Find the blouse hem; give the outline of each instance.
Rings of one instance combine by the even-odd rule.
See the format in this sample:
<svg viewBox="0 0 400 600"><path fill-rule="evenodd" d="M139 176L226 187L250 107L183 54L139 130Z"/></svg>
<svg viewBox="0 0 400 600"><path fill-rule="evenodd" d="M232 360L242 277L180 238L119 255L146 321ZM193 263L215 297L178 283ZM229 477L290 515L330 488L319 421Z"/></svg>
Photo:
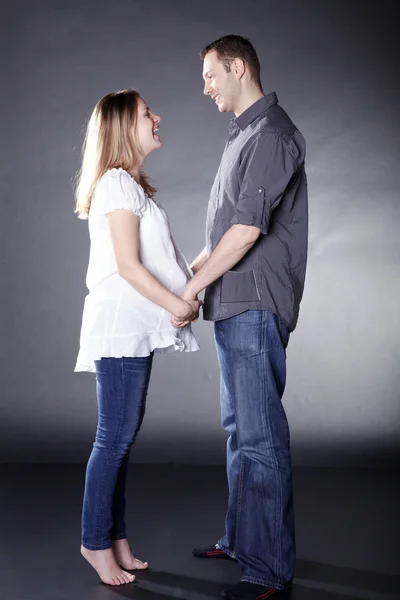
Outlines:
<svg viewBox="0 0 400 600"><path fill-rule="evenodd" d="M162 332L157 332L157 339L152 340L150 336L145 340L142 339L139 344L133 344L128 347L125 345L123 349L117 342L118 338L106 338L103 342L101 350L98 349L98 339L93 338L88 340L86 346L89 346L86 350L81 349L78 355L74 372L96 372L94 361L109 357L118 358L124 357L130 358L150 356L151 352L158 353L164 353L176 351L185 352L192 352L200 349L191 331L185 332L189 339L185 340L175 336L171 339L170 333L172 332L168 331L168 340ZM90 342L96 340L96 349L90 350Z"/></svg>

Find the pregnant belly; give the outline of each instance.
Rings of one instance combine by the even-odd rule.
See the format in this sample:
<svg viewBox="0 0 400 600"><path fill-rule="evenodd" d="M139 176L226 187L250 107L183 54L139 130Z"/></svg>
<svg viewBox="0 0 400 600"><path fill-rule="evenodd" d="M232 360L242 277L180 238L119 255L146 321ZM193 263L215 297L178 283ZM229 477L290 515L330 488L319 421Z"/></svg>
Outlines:
<svg viewBox="0 0 400 600"><path fill-rule="evenodd" d="M155 265L153 264L147 264L143 261L144 266L152 273L161 284L173 293L177 295L182 294L187 284L188 276L178 264L175 260L166 260L165 261L161 261Z"/></svg>

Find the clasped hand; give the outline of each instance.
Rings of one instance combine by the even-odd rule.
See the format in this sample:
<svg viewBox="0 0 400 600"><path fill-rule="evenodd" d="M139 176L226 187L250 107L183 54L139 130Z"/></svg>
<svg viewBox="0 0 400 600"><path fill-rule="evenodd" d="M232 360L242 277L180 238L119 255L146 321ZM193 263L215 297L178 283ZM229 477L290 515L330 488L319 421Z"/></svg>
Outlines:
<svg viewBox="0 0 400 600"><path fill-rule="evenodd" d="M177 328L183 328L191 322L197 321L199 317L199 312L200 308L203 304L203 301L199 300L197 298L185 298L185 292L181 297L184 303L182 308L182 312L178 315L172 315L170 320L173 326Z"/></svg>

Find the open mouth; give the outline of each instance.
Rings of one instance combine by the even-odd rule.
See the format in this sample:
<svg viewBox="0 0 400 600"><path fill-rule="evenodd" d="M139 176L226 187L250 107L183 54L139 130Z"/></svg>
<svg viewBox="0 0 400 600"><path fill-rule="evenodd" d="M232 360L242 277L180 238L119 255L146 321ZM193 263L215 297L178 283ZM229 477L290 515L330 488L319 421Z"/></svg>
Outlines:
<svg viewBox="0 0 400 600"><path fill-rule="evenodd" d="M159 131L159 127L157 127L153 129L153 135L158 135Z"/></svg>

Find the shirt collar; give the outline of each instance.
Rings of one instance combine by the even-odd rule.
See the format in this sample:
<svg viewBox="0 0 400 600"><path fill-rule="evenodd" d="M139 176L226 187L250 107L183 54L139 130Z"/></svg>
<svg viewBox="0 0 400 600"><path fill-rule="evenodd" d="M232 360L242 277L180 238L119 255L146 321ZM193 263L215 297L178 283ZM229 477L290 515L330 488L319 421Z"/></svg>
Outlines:
<svg viewBox="0 0 400 600"><path fill-rule="evenodd" d="M273 92L264 96L254 103L242 113L238 117L231 119L231 125L236 123L242 131L262 113L266 110L273 105L278 103L277 93Z"/></svg>

